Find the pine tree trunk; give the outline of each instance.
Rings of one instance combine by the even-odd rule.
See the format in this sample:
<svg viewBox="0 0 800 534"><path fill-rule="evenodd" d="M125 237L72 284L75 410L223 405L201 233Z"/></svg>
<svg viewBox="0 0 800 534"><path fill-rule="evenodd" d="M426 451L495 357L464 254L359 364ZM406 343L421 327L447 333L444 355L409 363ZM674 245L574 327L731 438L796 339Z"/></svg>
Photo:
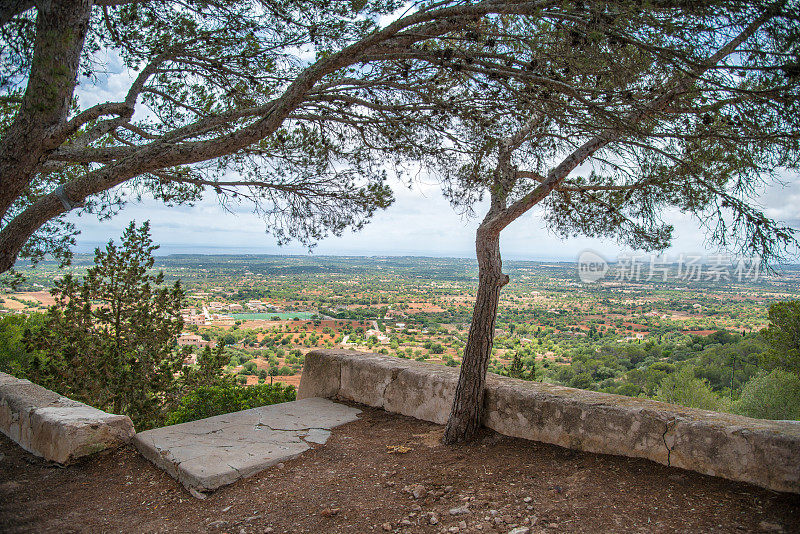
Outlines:
<svg viewBox="0 0 800 534"><path fill-rule="evenodd" d="M4 132L0 144L0 183L4 184L0 190L0 218L5 218L15 201L28 186L43 156L61 144L64 139L62 128L66 121L76 82L84 40L90 24L92 3L88 0L37 1L36 34L32 61L26 87L19 110L13 122ZM10 6L2 7L3 16L11 16L28 8L27 2L16 2Z"/></svg>
<svg viewBox="0 0 800 534"><path fill-rule="evenodd" d="M479 282L472 320L465 349L452 409L444 434L444 443L449 444L465 441L473 437L480 425L482 414L486 374L493 341L495 324L500 292L501 288L508 283L508 276L502 273L502 263L499 247L499 231L488 231L482 224L477 231L476 248L479 270Z"/></svg>

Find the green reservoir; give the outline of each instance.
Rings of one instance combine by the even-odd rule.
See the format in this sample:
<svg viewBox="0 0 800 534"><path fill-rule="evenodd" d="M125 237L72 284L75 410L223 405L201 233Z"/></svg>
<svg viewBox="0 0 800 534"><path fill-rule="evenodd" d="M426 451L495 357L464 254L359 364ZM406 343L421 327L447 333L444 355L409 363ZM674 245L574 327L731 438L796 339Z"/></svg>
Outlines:
<svg viewBox="0 0 800 534"><path fill-rule="evenodd" d="M236 320L240 320L244 321L253 320L271 320L276 316L280 318L280 320L290 320L296 318L304 320L309 320L317 314L310 312L285 312L281 313L275 312L268 312L264 313L235 313L230 315Z"/></svg>

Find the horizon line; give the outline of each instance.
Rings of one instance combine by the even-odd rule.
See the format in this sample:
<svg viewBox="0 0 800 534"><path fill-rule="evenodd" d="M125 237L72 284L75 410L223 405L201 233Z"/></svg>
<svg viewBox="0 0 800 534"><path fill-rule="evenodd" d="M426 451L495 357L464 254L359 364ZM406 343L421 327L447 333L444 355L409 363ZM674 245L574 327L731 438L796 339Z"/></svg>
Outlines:
<svg viewBox="0 0 800 534"><path fill-rule="evenodd" d="M311 252L304 253L288 251L284 253L270 252L214 252L210 253L196 252L168 252L159 254L157 248L153 256L160 258L187 256L230 257L238 256L261 257L297 257L322 259L327 258L359 258L363 259L388 258L475 260L475 256L458 253L443 253L438 255L427 252L410 251L403 253L393 253L381 252L370 254L362 252L342 253L327 253L315 254ZM560 263L575 264L579 263L578 256L570 258L523 256L509 253L502 259L513 262ZM773 267L800 267L800 262L777 264ZM608 263L617 264L625 253L617 254L616 260L611 260L612 254L604 255L609 258ZM83 251L74 253L75 256L92 256L93 252ZM233 247L211 247L197 247L200 248L216 248L224 250L237 250ZM671 256L667 255L665 264L677 263L677 260L668 260ZM703 258L717 256L717 254L698 254ZM168 245L162 248L177 247L184 247L184 245ZM186 248L195 248L195 245L185 245ZM50 257L43 261L56 261ZM732 253L731 258L736 257Z"/></svg>

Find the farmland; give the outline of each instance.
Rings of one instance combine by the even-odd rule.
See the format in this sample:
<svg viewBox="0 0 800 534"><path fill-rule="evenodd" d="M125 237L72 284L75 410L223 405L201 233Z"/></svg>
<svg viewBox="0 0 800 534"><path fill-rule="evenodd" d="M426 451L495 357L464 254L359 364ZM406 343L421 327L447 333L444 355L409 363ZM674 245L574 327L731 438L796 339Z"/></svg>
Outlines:
<svg viewBox="0 0 800 534"><path fill-rule="evenodd" d="M184 318L189 350L199 351L199 345L224 343L230 360L226 371L236 374L241 383L252 384L277 381L298 385L305 354L315 348L345 348L458 367L468 331L477 279L477 265L471 259L402 257L236 256L175 255L158 257L156 268L163 271L167 282L180 280L187 294ZM767 312L771 303L800 298L800 268L792 266L746 279L699 277L695 280L633 280L611 276L592 284L581 283L575 263L511 261L504 266L512 281L502 291L490 372L628 395L656 396L661 381L689 361L696 376L705 379L721 398L735 401L744 384L759 371L759 355L767 349L758 332L768 325ZM18 291L2 295L4 313L41 312L54 302L47 289L64 271L47 262L25 272L28 282ZM79 274L91 264L91 256L78 256L69 270Z"/></svg>

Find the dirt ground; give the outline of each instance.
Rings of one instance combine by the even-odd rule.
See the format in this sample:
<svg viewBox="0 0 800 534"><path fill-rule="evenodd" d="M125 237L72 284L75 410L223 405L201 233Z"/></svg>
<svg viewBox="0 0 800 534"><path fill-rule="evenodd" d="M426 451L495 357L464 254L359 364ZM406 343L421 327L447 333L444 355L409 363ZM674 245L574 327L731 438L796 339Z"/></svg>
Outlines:
<svg viewBox="0 0 800 534"><path fill-rule="evenodd" d="M0 532L216 532L238 533L506 532L525 526L533 533L580 532L800 532L800 496L780 493L667 467L647 461L569 451L562 448L504 437L487 431L471 444L453 447L439 445L440 426L364 407L360 420L335 429L328 443L283 464L219 490L202 501L192 497L175 481L127 447L64 468L53 466L21 450L4 436L0 436ZM389 454L386 446L405 446L409 452Z"/></svg>

